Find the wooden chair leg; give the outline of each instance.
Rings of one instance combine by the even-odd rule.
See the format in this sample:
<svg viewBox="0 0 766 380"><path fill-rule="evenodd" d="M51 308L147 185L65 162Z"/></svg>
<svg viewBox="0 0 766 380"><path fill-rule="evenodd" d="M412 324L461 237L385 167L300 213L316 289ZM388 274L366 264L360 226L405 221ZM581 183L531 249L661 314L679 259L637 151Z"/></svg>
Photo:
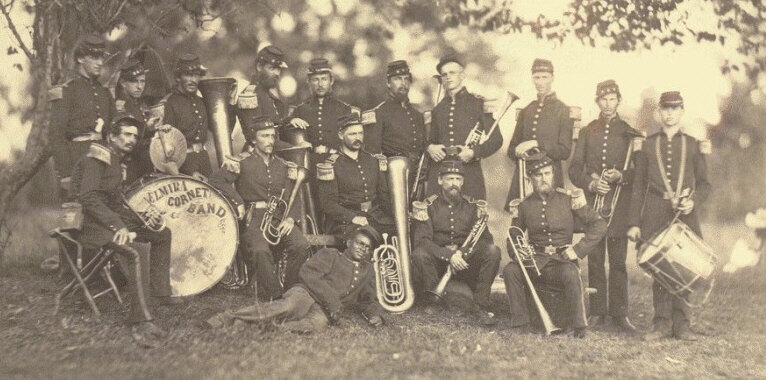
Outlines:
<svg viewBox="0 0 766 380"><path fill-rule="evenodd" d="M123 302L121 295L110 273L111 261L104 266L102 270L103 272L103 276L110 285L109 291L110 289L119 303L122 304Z"/></svg>
<svg viewBox="0 0 766 380"><path fill-rule="evenodd" d="M79 285L85 295L87 300L97 319L100 319L100 312L95 303L95 300L86 286L86 280L81 276L80 272L68 254L64 255L66 261L72 270L73 274L75 278L66 285L57 295L54 310L54 314L55 316L58 312L62 298L70 292L75 287Z"/></svg>

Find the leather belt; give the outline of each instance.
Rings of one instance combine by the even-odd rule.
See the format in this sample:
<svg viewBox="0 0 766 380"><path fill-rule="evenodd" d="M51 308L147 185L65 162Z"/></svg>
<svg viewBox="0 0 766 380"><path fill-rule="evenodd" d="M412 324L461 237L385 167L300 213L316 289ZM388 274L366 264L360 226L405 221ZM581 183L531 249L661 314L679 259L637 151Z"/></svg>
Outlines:
<svg viewBox="0 0 766 380"><path fill-rule="evenodd" d="M187 153L199 153L206 150L205 145L202 143L193 143L187 147Z"/></svg>
<svg viewBox="0 0 766 380"><path fill-rule="evenodd" d="M357 203L359 204L351 203L341 204L342 206L355 210L355 211L368 212L372 209L372 201L365 201L367 202Z"/></svg>
<svg viewBox="0 0 766 380"><path fill-rule="evenodd" d="M102 136L100 133L93 131L95 132L90 132L85 134L74 137L71 141L75 142L96 141L102 140Z"/></svg>
<svg viewBox="0 0 766 380"><path fill-rule="evenodd" d="M543 246L539 246L535 245L534 247L535 249L535 253L550 256L561 254L570 246L562 246L558 247L551 245Z"/></svg>
<svg viewBox="0 0 766 380"><path fill-rule="evenodd" d="M247 208L252 207L255 209L266 209L268 205L269 204L265 201L257 201L255 202L247 202Z"/></svg>
<svg viewBox="0 0 766 380"><path fill-rule="evenodd" d="M676 197L676 193L670 193L664 190L662 190L650 185L648 188L650 192L664 199L665 200L671 200ZM690 188L687 188L682 191L680 196L683 198L684 197L688 197L690 192Z"/></svg>

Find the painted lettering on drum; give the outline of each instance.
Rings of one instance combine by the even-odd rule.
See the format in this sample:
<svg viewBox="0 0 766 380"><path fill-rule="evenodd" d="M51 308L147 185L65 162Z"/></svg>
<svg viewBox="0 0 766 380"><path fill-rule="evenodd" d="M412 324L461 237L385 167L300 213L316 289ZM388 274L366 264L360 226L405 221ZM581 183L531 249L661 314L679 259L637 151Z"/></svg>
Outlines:
<svg viewBox="0 0 766 380"><path fill-rule="evenodd" d="M201 204L195 203L191 203L187 209L187 213L195 215L215 215L221 218L225 217L227 214L226 208L221 205L213 203Z"/></svg>
<svg viewBox="0 0 766 380"><path fill-rule="evenodd" d="M187 182L183 180L173 182L163 185L156 189L145 194L144 201L151 204L156 202L171 194L179 192L184 192L188 191Z"/></svg>
<svg viewBox="0 0 766 380"><path fill-rule="evenodd" d="M180 207L185 205L193 200L200 198L209 198L211 193L210 194L210 189L199 187L194 189L186 191L186 193L178 196L169 197L167 202L168 206Z"/></svg>

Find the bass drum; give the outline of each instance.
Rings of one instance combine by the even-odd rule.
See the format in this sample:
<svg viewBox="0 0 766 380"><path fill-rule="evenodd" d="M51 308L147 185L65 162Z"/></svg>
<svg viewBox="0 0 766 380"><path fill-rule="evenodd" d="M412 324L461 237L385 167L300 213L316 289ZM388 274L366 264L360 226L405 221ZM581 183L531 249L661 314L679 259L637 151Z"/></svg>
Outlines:
<svg viewBox="0 0 766 380"><path fill-rule="evenodd" d="M185 176L154 176L144 177L132 186L126 193L127 202L137 212L145 211L150 204L159 209L172 236L170 260L170 283L172 296L186 296L198 294L207 290L220 281L233 261L239 241L237 220L235 211L227 200L213 187L201 181Z"/></svg>

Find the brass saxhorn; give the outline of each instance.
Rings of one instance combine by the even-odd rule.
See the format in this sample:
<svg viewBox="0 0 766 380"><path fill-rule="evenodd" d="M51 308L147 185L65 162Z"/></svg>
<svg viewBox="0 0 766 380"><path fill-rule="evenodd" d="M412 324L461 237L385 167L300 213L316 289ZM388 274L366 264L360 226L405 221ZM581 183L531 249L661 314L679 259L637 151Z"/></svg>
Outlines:
<svg viewBox="0 0 766 380"><path fill-rule="evenodd" d="M525 232L514 225L509 229L507 237L510 243L516 261L521 269L543 325L546 336L561 331L553 322L539 297L528 273L528 269L535 269L539 277L540 274L539 269L534 258L535 252L533 248L529 243Z"/></svg>
<svg viewBox="0 0 766 380"><path fill-rule="evenodd" d="M593 207L599 214L603 218L607 220L608 225L610 225L620 196L623 185L622 181L616 184L613 190L611 190L605 194L597 193L594 199ZM632 153L641 149L641 144L643 140L643 136L633 136L628 147L622 170L623 175L626 172L630 165ZM605 176L608 169L603 169L599 180L605 180Z"/></svg>
<svg viewBox="0 0 766 380"><path fill-rule="evenodd" d="M410 248L408 218L408 197L407 193L408 185L408 158L397 156L388 158L388 180L391 193L391 199L397 235L388 242L387 234L383 234L383 243L373 251L373 265L376 275L376 289L378 301L385 310L394 313L401 313L409 309L414 303L414 289L411 282L410 259Z"/></svg>
<svg viewBox="0 0 766 380"><path fill-rule="evenodd" d="M477 203L480 215L478 219L472 228L465 240L461 246L460 250L467 259L472 254L473 250L480 239L487 226L488 217L487 208L487 202L483 200L479 200ZM447 284L453 274L451 265L448 265L447 270L437 285L435 289L427 292L440 299L442 298Z"/></svg>
<svg viewBox="0 0 766 380"><path fill-rule="evenodd" d="M279 196L271 196L267 205L266 211L261 221L260 228L266 241L272 245L277 245L281 240L282 235L279 230L279 226L284 219L288 216L303 183L307 177L309 171L305 168L291 163L289 171L296 170L295 178L291 192L287 201L284 200L285 189L282 190Z"/></svg>

